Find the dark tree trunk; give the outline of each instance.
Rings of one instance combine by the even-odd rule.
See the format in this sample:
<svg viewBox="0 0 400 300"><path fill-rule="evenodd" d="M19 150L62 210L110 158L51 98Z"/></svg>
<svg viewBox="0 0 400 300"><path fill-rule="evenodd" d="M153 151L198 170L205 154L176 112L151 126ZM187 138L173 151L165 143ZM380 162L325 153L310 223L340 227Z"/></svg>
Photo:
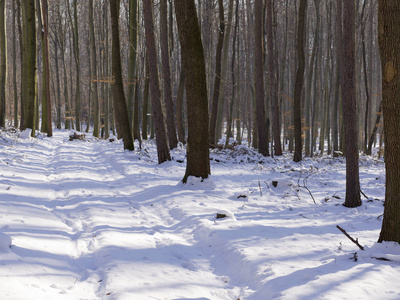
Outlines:
<svg viewBox="0 0 400 300"><path fill-rule="evenodd" d="M387 241L392 241L400 243L400 201L399 197L400 193L400 144L398 140L400 135L400 112L399 105L400 83L400 78L398 73L400 68L400 25L398 20L400 13L400 2L389 0L378 0L379 7L378 11L379 19L379 41L382 69L382 99L384 118L385 157L386 175L386 181L385 204L382 227L378 242Z"/></svg>
<svg viewBox="0 0 400 300"><path fill-rule="evenodd" d="M217 143L216 138L216 128L218 112L218 107L220 90L221 74L222 60L221 62L222 57L222 53L224 38L225 27L224 14L224 9L223 0L218 0L219 10L219 24L218 39L216 51L215 70L214 84L213 93L209 131L209 143L211 147L215 147Z"/></svg>
<svg viewBox="0 0 400 300"><path fill-rule="evenodd" d="M6 16L5 12L6 0L1 0L0 3L0 126L4 128L5 127L6 111L6 81L7 69L6 40Z"/></svg>
<svg viewBox="0 0 400 300"><path fill-rule="evenodd" d="M94 31L93 8L93 0L89 0L89 21L90 41L91 63L91 68L92 74L91 74L93 93L93 111L94 111L93 115L94 121L93 136L98 137L100 136L100 106L98 94L97 73L97 65L96 44ZM88 128L90 123L90 113L89 117Z"/></svg>
<svg viewBox="0 0 400 300"><path fill-rule="evenodd" d="M272 133L274 145L274 155L281 156L282 154L281 136L280 134L281 130L280 121L280 114L278 92L278 80L277 76L278 72L276 70L277 60L275 48L274 44L273 23L273 15L272 0L267 0L267 35L268 57L269 74L270 84L272 92L271 93L272 97L271 101L272 107Z"/></svg>
<svg viewBox="0 0 400 300"><path fill-rule="evenodd" d="M298 67L297 68L294 96L294 106L293 110L294 114L294 130L295 140L294 161L298 162L302 160L302 132L301 109L301 100L304 80L305 60L305 52L304 48L305 44L305 24L307 12L307 0L300 0L299 12L298 18L297 41Z"/></svg>
<svg viewBox="0 0 400 300"><path fill-rule="evenodd" d="M157 56L154 32L153 9L153 0L143 0L143 8L144 22L146 38L146 46L147 60L149 67L149 71L150 87L152 104L153 120L155 129L158 159L159 164L171 159L170 156L166 138L166 132L161 104L161 93L159 83L157 64Z"/></svg>
<svg viewBox="0 0 400 300"><path fill-rule="evenodd" d="M118 137L123 139L124 149L134 151L134 146L132 136L130 129L127 109L124 91L121 69L120 44L119 37L119 0L110 0L111 23L112 31L112 75L114 80L112 89L113 93L113 99L115 120L117 129Z"/></svg>
<svg viewBox="0 0 400 300"><path fill-rule="evenodd" d="M345 133L345 145L346 167L346 196L344 205L347 207L356 207L361 205L359 177L359 164L358 141L357 110L356 104L355 51L355 26L354 22L355 10L355 5L354 1L344 1L343 12L343 40L342 44L343 50L341 70L342 100L343 113Z"/></svg>
<svg viewBox="0 0 400 300"><path fill-rule="evenodd" d="M185 136L184 115L183 108L184 97L185 87L185 80L184 71L182 67L181 69L179 83L177 95L176 107L177 113L176 111L177 117L177 129L179 141L183 144L185 144L186 143Z"/></svg>
<svg viewBox="0 0 400 300"><path fill-rule="evenodd" d="M45 112L47 114L46 118L47 124L46 123L47 131L47 136L50 137L53 135L52 122L52 107L50 87L50 56L48 36L49 36L48 23L48 5L47 0L41 0L42 11L43 27L44 56L45 60L43 66L46 70L45 74L46 78L45 83L46 81L45 91L46 95L47 109Z"/></svg>
<svg viewBox="0 0 400 300"><path fill-rule="evenodd" d="M36 124L36 91L36 50L36 27L35 4L33 1L23 0L23 14L24 24L23 28L24 42L24 66L23 71L25 75L24 78L25 82L24 83L24 121L21 126L22 131L27 128L32 129L32 136L35 136Z"/></svg>
<svg viewBox="0 0 400 300"><path fill-rule="evenodd" d="M269 156L268 134L267 130L264 97L264 82L263 43L263 18L262 20L263 12L263 0L255 0L254 9L255 22L254 29L255 44L254 49L254 57L255 79L256 112L257 121L258 141L258 152L265 156Z"/></svg>
<svg viewBox="0 0 400 300"><path fill-rule="evenodd" d="M171 71L170 64L168 29L168 9L167 0L160 0L160 30L162 66L164 83L164 102L166 110L166 116L167 132L168 136L169 146L171 150L176 148L178 142L177 137L175 122L174 111L174 105L172 97Z"/></svg>
<svg viewBox="0 0 400 300"><path fill-rule="evenodd" d="M209 148L208 145L209 138L208 129L208 102L206 77L204 55L200 30L198 22L194 0L175 0L175 9L181 48L181 53L183 68L185 71L185 81L187 100L188 126L187 166L183 181L185 184L189 176L207 178L210 174Z"/></svg>

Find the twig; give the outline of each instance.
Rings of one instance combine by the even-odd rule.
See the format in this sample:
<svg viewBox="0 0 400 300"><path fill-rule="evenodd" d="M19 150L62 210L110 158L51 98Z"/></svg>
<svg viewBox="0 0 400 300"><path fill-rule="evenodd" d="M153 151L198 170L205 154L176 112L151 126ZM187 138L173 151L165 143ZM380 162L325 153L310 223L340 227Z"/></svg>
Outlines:
<svg viewBox="0 0 400 300"><path fill-rule="evenodd" d="M356 239L356 240L351 237L345 230L338 225L336 227L347 237L354 243L362 250L364 250L364 247L359 244L358 239Z"/></svg>
<svg viewBox="0 0 400 300"><path fill-rule="evenodd" d="M316 203L316 202L311 192L307 186L306 187L306 183L308 178L307 176L303 181L304 185L303 187L308 191L314 202L315 205Z"/></svg>
<svg viewBox="0 0 400 300"><path fill-rule="evenodd" d="M260 179L258 182L260 193L260 197L262 197L262 192L260 183Z"/></svg>
<svg viewBox="0 0 400 300"><path fill-rule="evenodd" d="M369 199L361 189L360 190L361 194L368 200Z"/></svg>

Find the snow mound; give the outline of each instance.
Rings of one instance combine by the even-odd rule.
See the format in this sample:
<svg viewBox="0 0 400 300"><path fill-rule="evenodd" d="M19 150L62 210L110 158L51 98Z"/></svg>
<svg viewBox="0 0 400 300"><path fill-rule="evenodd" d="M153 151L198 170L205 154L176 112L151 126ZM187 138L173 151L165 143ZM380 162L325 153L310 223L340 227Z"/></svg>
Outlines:
<svg viewBox="0 0 400 300"><path fill-rule="evenodd" d="M29 139L31 138L32 130L33 129L28 128L26 129L19 134L19 137L22 139Z"/></svg>
<svg viewBox="0 0 400 300"><path fill-rule="evenodd" d="M216 186L212 180L211 177L209 177L205 179L201 178L202 177L189 176L187 180L186 184L183 184L184 187L191 190L212 190L216 188Z"/></svg>
<svg viewBox="0 0 400 300"><path fill-rule="evenodd" d="M1 233L0 231L0 253L4 253L9 252L11 245L11 237L4 233Z"/></svg>

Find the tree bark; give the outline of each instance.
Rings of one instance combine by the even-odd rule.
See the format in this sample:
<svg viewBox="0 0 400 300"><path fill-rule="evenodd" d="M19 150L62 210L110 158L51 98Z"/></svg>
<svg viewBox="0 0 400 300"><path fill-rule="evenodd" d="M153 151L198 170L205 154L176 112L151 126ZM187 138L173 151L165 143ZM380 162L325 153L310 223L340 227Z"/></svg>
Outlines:
<svg viewBox="0 0 400 300"><path fill-rule="evenodd" d="M135 91L138 87L136 75L137 46L137 42L138 26L137 17L138 5L137 0L129 0L129 55L128 78L128 100L127 104L128 108L129 123L131 127L132 132L135 136L135 131L138 124L134 124L134 118L135 108L134 110L135 102Z"/></svg>
<svg viewBox="0 0 400 300"><path fill-rule="evenodd" d="M273 31L273 15L272 0L267 0L266 5L267 3L267 39L268 55L269 77L270 82L269 83L272 90L271 93L272 97L271 101L272 107L272 133L274 145L274 155L279 156L283 155L282 154L281 136L280 115L279 103L278 90L278 81L277 74L278 74L276 66L277 66L277 60L275 48L275 43Z"/></svg>
<svg viewBox="0 0 400 300"><path fill-rule="evenodd" d="M25 81L24 86L24 122L20 129L24 130L28 128L32 129L32 136L35 137L36 125L36 107L37 103L36 98L36 29L35 3L32 1L24 0L22 1L23 7L23 19L24 27L23 25L24 47L24 66L23 71L25 75L24 78Z"/></svg>
<svg viewBox="0 0 400 300"><path fill-rule="evenodd" d="M93 117L94 121L93 136L98 138L100 135L100 109L98 93L97 66L97 62L96 45L94 29L93 10L93 0L89 0L89 27L90 41L91 63L91 79L93 91ZM89 119L89 125L90 123L90 117Z"/></svg>
<svg viewBox="0 0 400 300"><path fill-rule="evenodd" d="M5 125L6 113L6 87L7 65L7 56L6 25L6 9L5 11L6 0L1 0L0 3L0 126L4 128L6 124Z"/></svg>
<svg viewBox="0 0 400 300"><path fill-rule="evenodd" d="M346 166L346 196L344 205L347 207L356 207L361 205L359 177L359 164L358 141L357 111L356 104L355 51L355 26L354 22L355 10L355 5L354 1L344 1L343 12L343 52L341 69L342 98L343 116L345 131L345 144Z"/></svg>
<svg viewBox="0 0 400 300"><path fill-rule="evenodd" d="M184 144L186 143L185 136L185 130L184 121L183 114L184 116L183 109L184 96L185 88L185 80L184 71L182 67L181 66L180 76L177 95L176 106L177 122L177 126L178 138L180 143Z"/></svg>
<svg viewBox="0 0 400 300"><path fill-rule="evenodd" d="M17 77L17 68L16 59L17 55L16 38L17 34L16 23L16 12L17 8L16 5L16 1L12 1L12 29L14 33L12 37L13 60L12 62L13 70L13 82L14 104L14 128L18 128L19 123L18 112L19 111L18 98ZM20 22L19 18L17 22Z"/></svg>
<svg viewBox="0 0 400 300"><path fill-rule="evenodd" d="M153 5L153 0L143 0L143 10L146 39L146 46L147 60L149 67L150 88L151 94L153 118L155 129L158 158L158 163L160 164L168 160L171 160L167 143L167 139L166 132L161 104L161 93L159 83L157 64L157 56L154 32Z"/></svg>
<svg viewBox="0 0 400 300"><path fill-rule="evenodd" d="M112 31L112 75L114 80L112 88L113 92L113 99L115 120L117 129L118 137L123 139L124 149L134 151L134 146L130 128L128 115L122 79L120 50L119 29L119 0L110 0L111 23Z"/></svg>
<svg viewBox="0 0 400 300"><path fill-rule="evenodd" d="M198 23L194 0L175 0L175 10L179 36L181 47L181 55L183 67L185 74L185 81L187 100L188 127L187 154L187 164L183 182L186 183L189 176L207 178L210 174L209 148L208 145L209 138L208 129L208 106L207 87L204 56L200 30Z"/></svg>
<svg viewBox="0 0 400 300"><path fill-rule="evenodd" d="M293 114L294 122L295 147L294 154L294 161L298 162L302 160L302 133L301 110L301 99L303 87L304 80L305 60L305 52L304 48L305 44L305 25L307 10L307 0L300 0L300 3L298 15L297 42L297 46L298 64L296 76L294 96Z"/></svg>
<svg viewBox="0 0 400 300"><path fill-rule="evenodd" d="M45 90L46 98L42 100L46 102L46 111L42 112L46 114L46 128L47 136L50 137L53 135L52 122L52 104L51 100L50 81L50 60L49 43L48 38L49 34L48 25L48 5L47 0L41 0L41 4L43 24L43 39L44 47L41 48L44 50L44 60L43 69L45 69L44 75L46 76L45 81Z"/></svg>
<svg viewBox="0 0 400 300"><path fill-rule="evenodd" d="M220 92L221 74L221 69L222 63L221 59L224 40L225 25L224 16L224 9L223 0L218 0L219 10L219 22L218 39L216 51L215 68L215 72L213 94L212 101L209 135L210 138L209 143L211 147L216 147L217 142L216 139L216 129L218 110L219 96Z"/></svg>
<svg viewBox="0 0 400 300"><path fill-rule="evenodd" d="M163 76L164 98L164 103L166 111L166 121L168 138L169 146L171 150L177 147L178 142L177 137L175 122L174 109L174 105L172 97L172 90L171 75L169 47L168 28L168 9L167 0L160 0L160 37L161 55Z"/></svg>
<svg viewBox="0 0 400 300"><path fill-rule="evenodd" d="M255 19L254 32L255 41L254 52L255 87L256 105L256 113L258 137L258 152L265 156L269 156L268 133L267 134L266 119L265 107L264 98L264 79L263 46L263 22L262 18L263 6L262 0L255 0L254 9L254 15Z"/></svg>
<svg viewBox="0 0 400 300"><path fill-rule="evenodd" d="M382 101L384 117L385 167L386 165L386 181L385 204L382 227L378 242L389 241L400 243L400 201L399 197L400 193L400 144L398 140L400 133L400 109L399 105L400 83L399 69L400 67L400 26L398 20L400 13L400 2L388 0L378 0L378 34L382 67Z"/></svg>

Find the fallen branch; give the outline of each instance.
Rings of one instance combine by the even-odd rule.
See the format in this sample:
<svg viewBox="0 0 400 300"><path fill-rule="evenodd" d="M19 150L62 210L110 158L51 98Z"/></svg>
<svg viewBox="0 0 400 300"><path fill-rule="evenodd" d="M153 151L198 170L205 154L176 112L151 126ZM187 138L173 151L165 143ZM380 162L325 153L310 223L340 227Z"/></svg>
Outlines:
<svg viewBox="0 0 400 300"><path fill-rule="evenodd" d="M361 194L368 200L369 199L361 189L360 190Z"/></svg>
<svg viewBox="0 0 400 300"><path fill-rule="evenodd" d="M356 240L351 237L345 230L338 225L336 227L347 237L354 243L362 250L364 250L364 247L359 244L358 239L358 237Z"/></svg>

